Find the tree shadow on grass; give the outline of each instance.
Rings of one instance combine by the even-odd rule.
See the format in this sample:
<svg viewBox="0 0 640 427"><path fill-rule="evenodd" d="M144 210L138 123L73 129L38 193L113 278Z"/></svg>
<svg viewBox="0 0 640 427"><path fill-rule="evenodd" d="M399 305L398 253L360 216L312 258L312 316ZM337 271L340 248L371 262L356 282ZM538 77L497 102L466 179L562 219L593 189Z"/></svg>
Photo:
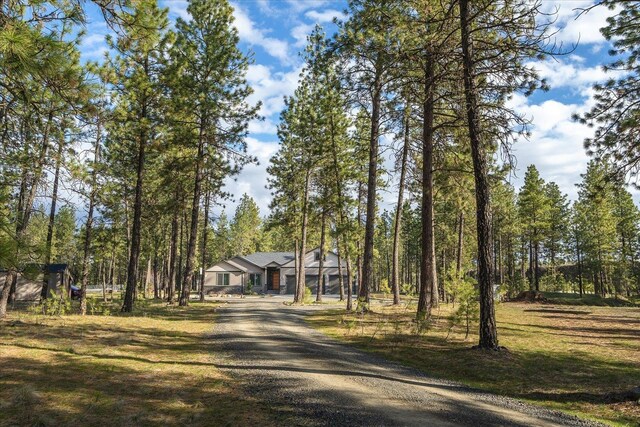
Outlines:
<svg viewBox="0 0 640 427"><path fill-rule="evenodd" d="M177 370L157 371L138 370L100 360L83 358L66 354L59 354L45 362L27 357L3 357L3 371L0 381L2 401L2 425L69 425L73 426L98 425L185 425L242 424L252 418L246 401L242 400L235 391L226 387L219 376L182 376ZM28 398L16 399L16 396L26 394Z"/></svg>

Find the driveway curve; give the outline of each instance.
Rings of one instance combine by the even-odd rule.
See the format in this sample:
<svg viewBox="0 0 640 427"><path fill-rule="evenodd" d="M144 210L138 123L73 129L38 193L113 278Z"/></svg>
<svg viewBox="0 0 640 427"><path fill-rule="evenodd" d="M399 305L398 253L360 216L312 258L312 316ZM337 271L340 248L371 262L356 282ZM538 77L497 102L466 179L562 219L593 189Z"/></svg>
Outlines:
<svg viewBox="0 0 640 427"><path fill-rule="evenodd" d="M338 342L309 327L304 319L312 310L326 309L326 306L287 306L281 297L229 299L219 308L212 338L218 351L217 367L240 381L245 391L277 412L284 425L323 426L588 426L600 425L559 412L547 410L511 399L470 389L462 385L432 378L418 371L404 367Z"/></svg>

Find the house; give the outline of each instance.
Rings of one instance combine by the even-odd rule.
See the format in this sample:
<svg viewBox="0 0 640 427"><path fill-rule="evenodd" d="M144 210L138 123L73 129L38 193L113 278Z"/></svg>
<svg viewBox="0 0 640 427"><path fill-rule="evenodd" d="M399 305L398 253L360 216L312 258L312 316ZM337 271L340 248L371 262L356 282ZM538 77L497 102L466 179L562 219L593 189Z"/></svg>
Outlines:
<svg viewBox="0 0 640 427"><path fill-rule="evenodd" d="M253 292L264 294L293 294L295 290L295 257L293 252L260 252L247 255L239 256L220 262L208 268L205 272L205 292L209 294L226 294L233 293L237 294ZM338 256L330 251L325 251L325 257L322 274L324 286L323 294L339 294ZM320 253L319 249L315 249L306 253L304 258L306 286L315 294L318 281ZM346 287L347 279L345 266L343 264L343 282Z"/></svg>
<svg viewBox="0 0 640 427"><path fill-rule="evenodd" d="M15 294L16 301L39 301L41 293L44 275L43 270L48 276L48 296L51 296L52 291L59 292L60 289L65 289L69 295L71 283L73 279L71 275L67 264L50 264L46 266L31 266L27 269L34 272L31 274L18 273ZM5 275L7 270L0 268L0 277Z"/></svg>

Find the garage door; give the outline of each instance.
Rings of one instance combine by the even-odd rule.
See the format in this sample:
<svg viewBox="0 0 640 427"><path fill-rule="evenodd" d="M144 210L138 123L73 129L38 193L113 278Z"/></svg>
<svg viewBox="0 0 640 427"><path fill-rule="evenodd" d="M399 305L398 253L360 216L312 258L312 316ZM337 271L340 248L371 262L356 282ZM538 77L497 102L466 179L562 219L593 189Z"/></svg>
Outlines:
<svg viewBox="0 0 640 427"><path fill-rule="evenodd" d="M295 275L286 275L285 281L286 285L286 294L291 294L292 296L295 292L296 284L295 279Z"/></svg>
<svg viewBox="0 0 640 427"><path fill-rule="evenodd" d="M340 293L339 284L340 286L339 275L329 275L329 282L326 287L325 292L327 294L332 294L337 295ZM343 283L346 284L347 282L347 276L343 276Z"/></svg>

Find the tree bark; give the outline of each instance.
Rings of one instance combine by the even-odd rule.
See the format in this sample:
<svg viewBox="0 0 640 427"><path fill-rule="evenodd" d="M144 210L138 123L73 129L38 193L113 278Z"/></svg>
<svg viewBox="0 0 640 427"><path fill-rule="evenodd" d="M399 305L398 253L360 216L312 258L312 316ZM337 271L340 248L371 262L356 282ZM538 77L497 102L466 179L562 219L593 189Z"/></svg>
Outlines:
<svg viewBox="0 0 640 427"><path fill-rule="evenodd" d="M145 159L145 155L147 140L147 132L143 126L138 139L138 145L134 207L133 223L131 233L131 241L129 261L127 269L127 282L125 292L124 303L121 310L123 312L132 312L136 290L141 240L142 193L143 189ZM146 120L147 118L147 106L144 100L140 118Z"/></svg>
<svg viewBox="0 0 640 427"><path fill-rule="evenodd" d="M300 304L304 302L304 298L306 285L305 270L305 262L307 234L308 211L310 176L310 171L306 171L305 182L303 205L303 214L301 234L301 244L298 263L299 271L296 287L296 294L294 298L294 303Z"/></svg>
<svg viewBox="0 0 640 427"><path fill-rule="evenodd" d="M294 239L294 274L295 282L296 288L295 286L294 293L295 291L294 299L297 298L298 285L299 281L299 260L300 262L299 255L299 247L298 238Z"/></svg>
<svg viewBox="0 0 640 427"><path fill-rule="evenodd" d="M201 123L198 141L198 149L196 163L195 178L191 214L191 219L185 267L182 286L182 290L179 302L180 307L188 305L193 277L193 270L195 263L195 254L199 220L198 222L203 174L204 144L205 143L204 124Z"/></svg>
<svg viewBox="0 0 640 427"><path fill-rule="evenodd" d="M423 105L422 165L422 190L421 223L422 227L421 236L421 281L417 312L417 319L426 319L430 317L434 291L437 287L436 278L435 252L433 206L433 150L434 92L434 62L430 54L426 59L425 70L425 99Z"/></svg>
<svg viewBox="0 0 640 427"><path fill-rule="evenodd" d="M480 305L479 348L488 349L499 349L495 317L492 263L491 215L490 188L488 177L487 154L481 139L480 117L478 112L477 91L475 77L473 50L470 27L469 0L460 0L461 43L463 58L463 64L465 103L474 170L477 218L478 272L478 282L480 294Z"/></svg>
<svg viewBox="0 0 640 427"><path fill-rule="evenodd" d="M205 298L205 294L204 289L205 281L206 261L208 230L208 219L210 203L210 198L211 196L210 191L208 188L205 198L204 217L203 221L202 242L202 273L200 279L200 302L204 302Z"/></svg>
<svg viewBox="0 0 640 427"><path fill-rule="evenodd" d="M98 121L96 132L97 130L94 152L94 157L91 184L91 190L89 198L89 208L85 225L85 234L81 278L80 301L80 315L86 315L87 303L86 293L89 271L88 263L89 259L92 235L93 217L97 187L97 166L99 162L100 150L101 127ZM103 296L104 294L104 284L103 286Z"/></svg>
<svg viewBox="0 0 640 427"><path fill-rule="evenodd" d="M375 223L376 218L378 163L380 114L382 91L382 69L380 57L378 58L375 67L375 73L373 85L371 124L369 146L369 157L367 187L367 201L362 272L362 282L360 286L358 297L358 310L364 312L369 311L370 295L370 289L373 283Z"/></svg>
<svg viewBox="0 0 640 427"><path fill-rule="evenodd" d="M52 244L56 210L60 172L63 144L63 140L60 140L58 144L58 149L56 154L54 178L52 192L51 202L47 232L45 251L45 256L43 280L40 296L42 300L47 298L48 294L48 285L50 273L48 274L47 268L51 262L52 250Z"/></svg>
<svg viewBox="0 0 640 427"><path fill-rule="evenodd" d="M342 252L339 248L339 240L337 240L336 243L338 254L338 271L339 291L339 295L340 301L344 301L345 296L344 289L343 269L342 264Z"/></svg>
<svg viewBox="0 0 640 427"><path fill-rule="evenodd" d="M461 210L459 214L458 223L458 237L456 257L456 274L458 278L462 277L462 262L463 248L464 226L464 212Z"/></svg>
<svg viewBox="0 0 640 427"><path fill-rule="evenodd" d="M176 268L177 255L178 237L178 233L179 229L178 224L178 210L175 206L174 209L171 227L171 233L170 250L169 263L168 284L167 299L169 304L173 304L175 296Z"/></svg>
<svg viewBox="0 0 640 427"><path fill-rule="evenodd" d="M535 290L538 291L540 290L539 285L539 241L534 244L534 280Z"/></svg>
<svg viewBox="0 0 640 427"><path fill-rule="evenodd" d="M345 235L343 238L343 243L345 251L345 261L347 273L347 300L346 311L353 311L353 283L352 272L349 253L348 246L348 242Z"/></svg>
<svg viewBox="0 0 640 427"><path fill-rule="evenodd" d="M410 140L410 114L408 110L408 105L405 108L404 138L401 162L401 167L399 181L399 188L395 215L394 232L392 254L392 281L391 285L393 296L393 304L397 306L400 302L400 282L399 259L399 252L402 212L404 200L404 191L406 172L406 168L408 156Z"/></svg>
<svg viewBox="0 0 640 427"><path fill-rule="evenodd" d="M318 278L316 298L316 302L321 302L322 300L324 277L323 273L324 261L325 234L326 228L326 213L324 209L323 209L321 217L321 234L320 247L319 249L320 255L318 271Z"/></svg>

